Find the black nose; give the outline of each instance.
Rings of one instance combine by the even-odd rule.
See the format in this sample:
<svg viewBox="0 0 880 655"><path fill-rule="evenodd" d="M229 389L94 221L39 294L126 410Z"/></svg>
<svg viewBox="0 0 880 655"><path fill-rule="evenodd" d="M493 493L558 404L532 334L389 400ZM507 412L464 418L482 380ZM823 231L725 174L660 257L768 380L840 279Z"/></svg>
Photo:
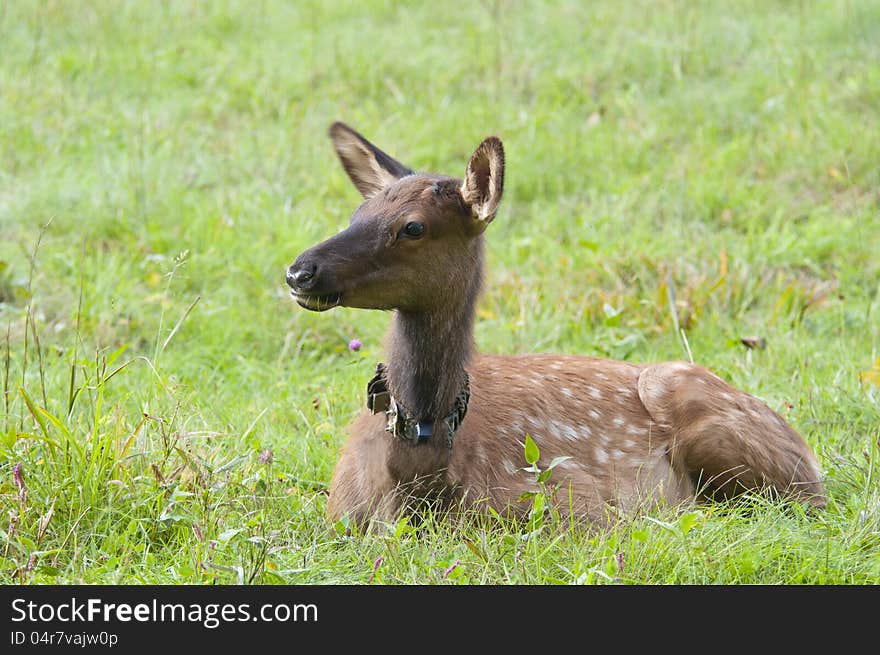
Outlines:
<svg viewBox="0 0 880 655"><path fill-rule="evenodd" d="M289 267L286 273L286 282L292 288L298 290L304 290L310 287L314 280L318 265L313 262L296 262Z"/></svg>

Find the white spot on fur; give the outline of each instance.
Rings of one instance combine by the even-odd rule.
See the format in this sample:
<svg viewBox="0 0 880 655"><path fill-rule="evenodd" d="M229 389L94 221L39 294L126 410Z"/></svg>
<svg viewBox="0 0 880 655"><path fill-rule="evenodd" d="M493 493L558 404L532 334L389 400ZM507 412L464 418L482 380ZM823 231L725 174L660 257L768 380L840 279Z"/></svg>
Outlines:
<svg viewBox="0 0 880 655"><path fill-rule="evenodd" d="M584 424L579 427L579 433L583 438L588 439L592 436L592 432L589 426Z"/></svg>
<svg viewBox="0 0 880 655"><path fill-rule="evenodd" d="M505 459L503 462L503 465L506 472L511 475L515 475L518 471L518 467L510 460Z"/></svg>
<svg viewBox="0 0 880 655"><path fill-rule="evenodd" d="M639 435L643 433L645 429L641 426L633 424L630 424L626 430L627 434L635 435Z"/></svg>
<svg viewBox="0 0 880 655"><path fill-rule="evenodd" d="M590 409L588 413L590 417L597 421L601 419L602 416L600 412L596 409Z"/></svg>
<svg viewBox="0 0 880 655"><path fill-rule="evenodd" d="M535 433L543 434L549 432L549 427L546 421L538 417L531 417L529 420L530 425L532 426Z"/></svg>
<svg viewBox="0 0 880 655"><path fill-rule="evenodd" d="M619 449L614 449L611 454L613 458L614 459L620 461L625 455L624 451L623 451Z"/></svg>
<svg viewBox="0 0 880 655"><path fill-rule="evenodd" d="M602 380L607 380L608 376L604 373L603 372L599 372L595 374L595 378Z"/></svg>
<svg viewBox="0 0 880 655"><path fill-rule="evenodd" d="M557 362L555 362L550 365L550 367L551 369L556 370L561 370L562 368L561 364Z"/></svg>
<svg viewBox="0 0 880 655"><path fill-rule="evenodd" d="M623 448L627 449L628 450L633 449L635 445L634 441L630 439L625 439L622 444Z"/></svg>
<svg viewBox="0 0 880 655"><path fill-rule="evenodd" d="M574 394L573 393L569 387L562 387L560 391L561 391L562 394L568 398L573 398Z"/></svg>
<svg viewBox="0 0 880 655"><path fill-rule="evenodd" d="M577 432L573 426L569 424L554 420L555 421L551 421L552 432L552 436L557 439L565 439L571 441L578 441L578 436Z"/></svg>
<svg viewBox="0 0 880 655"><path fill-rule="evenodd" d="M569 424L563 424L562 429L563 437L568 440L573 442L578 440L579 436L577 431L575 427Z"/></svg>
<svg viewBox="0 0 880 655"><path fill-rule="evenodd" d="M596 460L599 464L605 464L608 460L608 455L605 450L598 448L594 450L594 456Z"/></svg>
<svg viewBox="0 0 880 655"><path fill-rule="evenodd" d="M720 394L721 398L731 403L734 399L733 395L730 394L730 393L724 392Z"/></svg>
<svg viewBox="0 0 880 655"><path fill-rule="evenodd" d="M588 387L587 390L590 396L599 401L602 397L602 393L598 388L592 387Z"/></svg>
<svg viewBox="0 0 880 655"><path fill-rule="evenodd" d="M617 427L622 427L625 423L626 422L624 418L620 416L618 416L613 419L613 424Z"/></svg>

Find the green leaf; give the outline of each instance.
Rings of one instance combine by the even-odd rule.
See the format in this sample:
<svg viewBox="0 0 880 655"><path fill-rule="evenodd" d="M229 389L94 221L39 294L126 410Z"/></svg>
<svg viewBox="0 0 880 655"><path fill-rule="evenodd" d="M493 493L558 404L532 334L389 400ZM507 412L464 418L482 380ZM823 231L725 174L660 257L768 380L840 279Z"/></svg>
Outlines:
<svg viewBox="0 0 880 655"><path fill-rule="evenodd" d="M525 529L530 533L531 533L541 529L544 522L545 496L541 494L536 494L533 498L533 505L530 514L529 520Z"/></svg>
<svg viewBox="0 0 880 655"><path fill-rule="evenodd" d="M667 522L661 520L650 516L646 516L645 519L659 526L673 534L678 535L680 531L674 524Z"/></svg>
<svg viewBox="0 0 880 655"><path fill-rule="evenodd" d="M518 497L517 502L522 502L533 499L535 497L536 493L537 492L528 491L530 492L525 492Z"/></svg>
<svg viewBox="0 0 880 655"><path fill-rule="evenodd" d="M132 344L126 343L107 356L106 363L108 367L112 365L130 346Z"/></svg>
<svg viewBox="0 0 880 655"><path fill-rule="evenodd" d="M620 322L623 308L618 309L613 307L606 302L603 306L603 311L606 317L604 321L605 325L611 327L618 325Z"/></svg>
<svg viewBox="0 0 880 655"><path fill-rule="evenodd" d="M335 522L333 527L337 535L346 535L348 531L351 521L348 513Z"/></svg>
<svg viewBox="0 0 880 655"><path fill-rule="evenodd" d="M55 455L55 450L58 445L52 438L49 433L45 422L41 414L37 409L24 389L20 387L18 390L24 401L29 411L34 418L41 429L44 436L44 439L49 446L53 459Z"/></svg>
<svg viewBox="0 0 880 655"><path fill-rule="evenodd" d="M549 479L552 474L552 470L548 468L546 471L540 472L537 476L537 482L543 484Z"/></svg>
<svg viewBox="0 0 880 655"><path fill-rule="evenodd" d="M262 582L269 584L274 584L283 585L287 582L283 577L275 573L268 570L264 569L261 573Z"/></svg>
<svg viewBox="0 0 880 655"><path fill-rule="evenodd" d="M28 550L32 551L36 550L36 545L31 539L24 535L19 533L17 536L17 541L24 545Z"/></svg>
<svg viewBox="0 0 880 655"><path fill-rule="evenodd" d="M228 462L218 467L214 472L217 473L221 473L230 470L237 467L250 459L246 456L239 456L232 459Z"/></svg>
<svg viewBox="0 0 880 655"><path fill-rule="evenodd" d="M647 541L650 534L649 530L642 528L633 529L631 536L633 540L639 542L643 542Z"/></svg>
<svg viewBox="0 0 880 655"><path fill-rule="evenodd" d="M524 451L525 459L528 464L532 465L536 464L540 457L540 452L538 447L529 434L526 433Z"/></svg>
<svg viewBox="0 0 880 655"><path fill-rule="evenodd" d="M701 516L699 512L690 512L680 516L678 523L682 535L688 534L698 523Z"/></svg>
<svg viewBox="0 0 880 655"><path fill-rule="evenodd" d="M476 555L479 559L485 563L489 562L488 561L488 557L479 546L475 543L467 539L463 539L464 543L470 551Z"/></svg>
<svg viewBox="0 0 880 655"><path fill-rule="evenodd" d="M410 524L408 516L404 516L396 523L394 532L395 538L399 540L404 534L409 534L414 532L414 528Z"/></svg>
<svg viewBox="0 0 880 655"><path fill-rule="evenodd" d="M226 543L235 536L243 530L240 528L234 528L223 531L217 538L217 542Z"/></svg>
<svg viewBox="0 0 880 655"><path fill-rule="evenodd" d="M14 428L10 428L9 430L0 434L0 442L4 447L8 448L12 448L16 442L19 436L17 432Z"/></svg>
<svg viewBox="0 0 880 655"><path fill-rule="evenodd" d="M551 470L560 464L573 458L569 456L561 456L553 459L548 466L548 470Z"/></svg>
<svg viewBox="0 0 880 655"><path fill-rule="evenodd" d="M84 454L82 447L76 438L72 436L67 427L63 424L61 420L51 414L42 407L38 407L37 411L61 432L64 438L64 443L69 444L74 447L78 454L82 457Z"/></svg>

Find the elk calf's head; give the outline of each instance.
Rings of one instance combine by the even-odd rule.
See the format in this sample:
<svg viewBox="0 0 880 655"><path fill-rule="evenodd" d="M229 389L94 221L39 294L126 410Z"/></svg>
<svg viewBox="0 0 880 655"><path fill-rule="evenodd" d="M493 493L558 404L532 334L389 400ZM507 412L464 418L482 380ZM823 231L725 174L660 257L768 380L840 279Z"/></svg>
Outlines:
<svg viewBox="0 0 880 655"><path fill-rule="evenodd" d="M364 200L352 216L345 230L302 253L287 270L286 280L296 301L307 310L322 311L338 306L404 311L414 313L428 312L465 295L479 284L482 243L482 233L495 216L502 196L504 171L504 154L501 140L490 136L480 144L468 162L463 179L414 172L379 149L343 123L334 123L330 129L330 137L344 168Z"/></svg>

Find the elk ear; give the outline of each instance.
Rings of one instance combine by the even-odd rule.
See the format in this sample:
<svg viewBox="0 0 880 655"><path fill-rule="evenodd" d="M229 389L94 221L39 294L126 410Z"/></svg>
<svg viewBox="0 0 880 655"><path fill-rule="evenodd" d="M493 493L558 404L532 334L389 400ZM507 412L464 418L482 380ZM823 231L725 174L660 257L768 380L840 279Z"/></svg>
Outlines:
<svg viewBox="0 0 880 655"><path fill-rule="evenodd" d="M478 231L482 232L495 216L502 197L504 177L504 152L501 140L493 136L485 139L474 152L468 164L460 191L465 203L470 209L477 226Z"/></svg>
<svg viewBox="0 0 880 655"><path fill-rule="evenodd" d="M371 198L402 177L414 172L379 149L357 132L341 122L334 122L329 129L330 138L345 170L355 186L365 199Z"/></svg>

